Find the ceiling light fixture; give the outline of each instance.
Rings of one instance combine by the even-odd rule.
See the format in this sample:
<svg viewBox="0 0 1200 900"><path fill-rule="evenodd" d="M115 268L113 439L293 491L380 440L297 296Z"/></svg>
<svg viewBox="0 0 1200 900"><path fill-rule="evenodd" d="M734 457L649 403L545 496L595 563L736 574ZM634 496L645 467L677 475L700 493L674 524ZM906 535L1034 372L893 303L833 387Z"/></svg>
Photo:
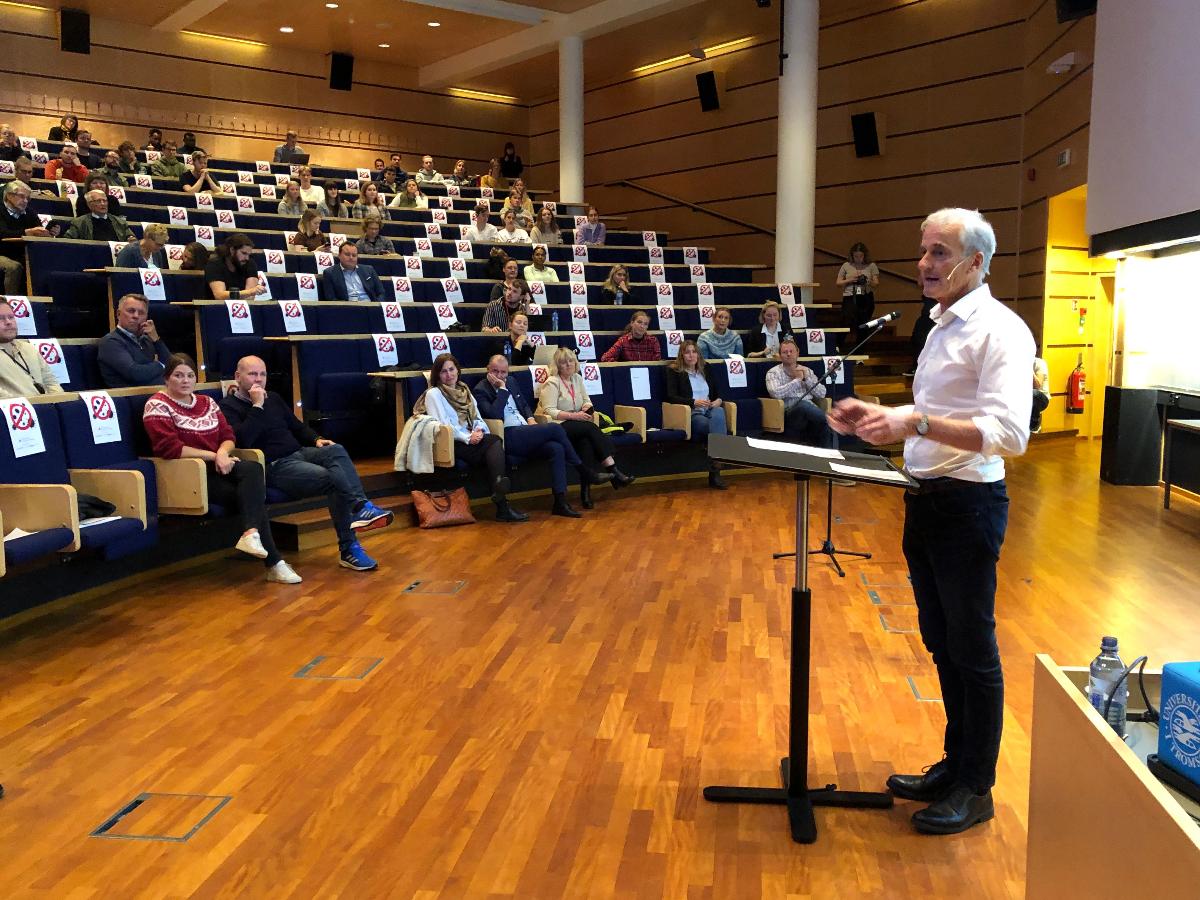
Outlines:
<svg viewBox="0 0 1200 900"><path fill-rule="evenodd" d="M440 27L441 23L437 21L429 21L427 24L428 26L433 28Z"/></svg>
<svg viewBox="0 0 1200 900"><path fill-rule="evenodd" d="M206 39L233 43L257 47L267 47L267 43L247 39L215 34L186 30L181 30L180 34Z"/></svg>
<svg viewBox="0 0 1200 900"><path fill-rule="evenodd" d="M377 46L382 49L386 49L390 48L390 44L388 43L381 43L377 45Z"/></svg>
<svg viewBox="0 0 1200 900"><path fill-rule="evenodd" d="M753 40L752 36L744 37L703 48L695 48L688 53L661 60L640 66L632 70L633 74L641 74L650 70L694 59L700 59L709 57L716 53L731 49Z"/></svg>
<svg viewBox="0 0 1200 900"><path fill-rule="evenodd" d="M283 26L279 28L279 32L286 34L290 34L294 32L294 28L290 26Z"/></svg>
<svg viewBox="0 0 1200 900"><path fill-rule="evenodd" d="M331 9L336 9L340 7L338 3L331 2L325 4L326 8Z"/></svg>
<svg viewBox="0 0 1200 900"><path fill-rule="evenodd" d="M447 88L450 93L456 95L474 99L483 99L511 103L519 102L519 98L513 96L500 94L496 93L456 87Z"/></svg>
<svg viewBox="0 0 1200 900"><path fill-rule="evenodd" d="M56 11L50 8L33 4L20 2L15 2L15 0L0 0L0 6L12 7L46 12L47 11Z"/></svg>

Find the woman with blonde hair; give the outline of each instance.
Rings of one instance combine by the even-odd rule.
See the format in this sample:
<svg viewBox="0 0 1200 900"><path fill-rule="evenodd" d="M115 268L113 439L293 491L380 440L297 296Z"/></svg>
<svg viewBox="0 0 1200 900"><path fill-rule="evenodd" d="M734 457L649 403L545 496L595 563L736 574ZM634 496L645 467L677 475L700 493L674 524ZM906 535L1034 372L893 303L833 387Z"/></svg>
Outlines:
<svg viewBox="0 0 1200 900"><path fill-rule="evenodd" d="M277 214L300 217L308 207L301 195L300 182L295 178L288 180L284 196L277 205Z"/></svg>
<svg viewBox="0 0 1200 900"><path fill-rule="evenodd" d="M320 250L327 251L330 245L327 236L321 232L322 215L314 209L305 209L297 225L297 232L291 239L291 249L298 251L306 251L311 252Z"/></svg>
<svg viewBox="0 0 1200 900"><path fill-rule="evenodd" d="M429 209L428 199L421 190L417 180L409 178L405 183L404 190L398 193L389 205L391 208L408 209Z"/></svg>
<svg viewBox="0 0 1200 900"><path fill-rule="evenodd" d="M620 471L616 466L612 441L592 420L593 407L578 369L578 361L575 351L567 347L558 347L553 356L554 372L542 387L537 414L545 416L563 427L584 468L590 471L597 471L602 468L611 474L614 490L631 484L635 479ZM581 502L585 509L594 508L588 479L580 477Z"/></svg>
<svg viewBox="0 0 1200 900"><path fill-rule="evenodd" d="M689 339L683 342L675 359L666 368L666 403L686 405L691 411L691 440L704 442L709 434L728 434L724 405L717 393L717 385L712 371L706 366L704 358L696 342ZM709 472L709 485L715 489L725 489L726 485L721 477L717 464L711 462Z"/></svg>
<svg viewBox="0 0 1200 900"><path fill-rule="evenodd" d="M366 182L360 189L360 196L351 207L351 217L357 219L367 219L372 218L387 222L391 218L390 214L376 184L372 182Z"/></svg>
<svg viewBox="0 0 1200 900"><path fill-rule="evenodd" d="M763 306L758 316L761 329L748 331L743 342L747 358L765 358L778 359L779 349L781 339L792 334L791 330L784 321L784 308L774 300L768 300Z"/></svg>
<svg viewBox="0 0 1200 900"><path fill-rule="evenodd" d="M631 306L635 301L629 280L628 269L622 264L618 263L611 268L607 278L602 286L602 302L609 305L625 305L628 301Z"/></svg>
<svg viewBox="0 0 1200 900"><path fill-rule="evenodd" d="M502 189L503 185L503 180L501 174L501 167L498 159L492 158L489 162L489 168L488 173L480 178L480 187L492 189L494 191Z"/></svg>
<svg viewBox="0 0 1200 900"><path fill-rule="evenodd" d="M543 206L539 213L530 238L534 244L559 245L563 243L560 230L554 212L547 206Z"/></svg>

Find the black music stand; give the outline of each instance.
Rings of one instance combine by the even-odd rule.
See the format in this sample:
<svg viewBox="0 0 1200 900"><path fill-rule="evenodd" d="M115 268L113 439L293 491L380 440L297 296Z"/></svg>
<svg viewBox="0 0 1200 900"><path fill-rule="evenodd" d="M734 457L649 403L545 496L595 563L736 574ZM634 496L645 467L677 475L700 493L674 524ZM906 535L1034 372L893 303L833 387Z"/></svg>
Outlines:
<svg viewBox="0 0 1200 900"><path fill-rule="evenodd" d="M781 760L782 788L763 788L728 786L707 786L703 791L704 798L712 802L787 805L792 838L798 843L815 843L817 833L813 806L884 809L893 807L893 795L884 792L838 791L833 783L821 788L808 788L808 727L811 625L811 593L807 581L808 543L808 496L810 479L843 479L894 487L915 487L915 482L885 459L874 455L844 452L841 460L796 451L792 448L770 449L770 440L754 445L744 437L710 434L708 444L709 458L719 462L791 472L796 482L796 528L795 583L792 590L789 737L788 756ZM881 473L878 477L835 472L831 467L832 462L843 462L856 468Z"/></svg>

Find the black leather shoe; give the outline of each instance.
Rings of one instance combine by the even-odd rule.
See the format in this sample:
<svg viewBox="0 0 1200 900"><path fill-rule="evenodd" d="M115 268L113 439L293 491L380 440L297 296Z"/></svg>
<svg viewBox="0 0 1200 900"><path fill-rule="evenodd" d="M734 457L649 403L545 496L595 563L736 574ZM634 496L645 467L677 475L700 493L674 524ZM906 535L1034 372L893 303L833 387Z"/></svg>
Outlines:
<svg viewBox="0 0 1200 900"><path fill-rule="evenodd" d="M710 488L721 490L726 490L728 486L718 470L713 469L709 471L708 480Z"/></svg>
<svg viewBox="0 0 1200 900"><path fill-rule="evenodd" d="M591 485L585 481L580 483L580 501L584 509L593 509L595 505L591 493Z"/></svg>
<svg viewBox="0 0 1200 900"><path fill-rule="evenodd" d="M943 835L960 833L971 827L994 817L994 806L990 790L977 795L972 788L959 784L954 787L945 798L913 814L912 821L917 831L921 833Z"/></svg>
<svg viewBox="0 0 1200 900"><path fill-rule="evenodd" d="M529 515L514 508L505 501L497 504L497 521L517 523L529 521Z"/></svg>
<svg viewBox="0 0 1200 900"><path fill-rule="evenodd" d="M609 472L601 472L588 469L580 466L579 471L581 483L585 482L592 485L598 485L610 482L614 480L614 475Z"/></svg>
<svg viewBox="0 0 1200 900"><path fill-rule="evenodd" d="M583 515L573 508L566 499L565 495L556 495L554 501L552 512L553 515L572 518L581 518Z"/></svg>
<svg viewBox="0 0 1200 900"><path fill-rule="evenodd" d="M932 803L943 799L955 785L956 778L945 759L925 769L922 775L910 775L894 774L887 779L886 786L892 794L903 799Z"/></svg>
<svg viewBox="0 0 1200 900"><path fill-rule="evenodd" d="M633 484L636 479L634 476L630 476L624 473L615 466L609 470L612 476L612 485L615 490Z"/></svg>

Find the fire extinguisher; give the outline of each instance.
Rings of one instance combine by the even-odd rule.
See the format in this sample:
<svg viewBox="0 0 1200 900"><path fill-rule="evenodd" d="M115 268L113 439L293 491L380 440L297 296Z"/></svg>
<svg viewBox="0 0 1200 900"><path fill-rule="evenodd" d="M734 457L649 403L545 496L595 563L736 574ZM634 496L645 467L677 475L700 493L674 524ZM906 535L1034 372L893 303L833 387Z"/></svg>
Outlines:
<svg viewBox="0 0 1200 900"><path fill-rule="evenodd" d="M1083 414L1085 405L1086 385L1086 374L1083 367L1082 353L1077 364L1070 376L1068 382L1067 413L1074 414Z"/></svg>

